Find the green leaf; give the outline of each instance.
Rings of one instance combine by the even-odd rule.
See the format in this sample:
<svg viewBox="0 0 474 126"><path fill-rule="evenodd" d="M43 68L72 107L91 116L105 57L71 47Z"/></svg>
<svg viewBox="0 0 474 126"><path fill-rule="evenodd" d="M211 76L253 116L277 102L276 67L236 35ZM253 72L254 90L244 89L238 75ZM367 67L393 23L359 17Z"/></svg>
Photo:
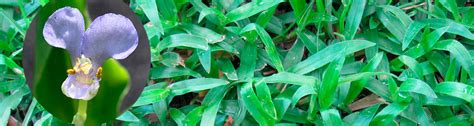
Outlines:
<svg viewBox="0 0 474 126"><path fill-rule="evenodd" d="M222 59L218 60L218 66L220 66L222 71L227 77L230 80L238 80L238 77L235 69L232 62L228 59Z"/></svg>
<svg viewBox="0 0 474 126"><path fill-rule="evenodd" d="M449 40L443 40L436 43L433 48L435 49L448 51L450 52L452 56L454 56L457 62L460 63L463 68L467 71L468 71L469 75L474 76L473 63L472 58L467 49L459 42L455 40L451 39Z"/></svg>
<svg viewBox="0 0 474 126"><path fill-rule="evenodd" d="M247 18L260 12L268 9L278 4L285 1L281 0L261 0L259 1L253 1L249 3L243 5L227 13L226 16L227 17L229 21L227 22L233 22Z"/></svg>
<svg viewBox="0 0 474 126"><path fill-rule="evenodd" d="M381 5L383 6L379 6L376 13L380 21L387 29L391 33L397 38L400 43L403 39L403 35L405 35L407 27L412 23L412 21L404 12L397 8L392 6L386 5Z"/></svg>
<svg viewBox="0 0 474 126"><path fill-rule="evenodd" d="M265 49L271 60L273 65L279 72L283 72L284 70L280 57L280 55L277 50L276 47L271 38L268 34L263 28L256 24L249 24L241 30L241 34L242 33L250 31L255 30L262 41L266 47Z"/></svg>
<svg viewBox="0 0 474 126"><path fill-rule="evenodd" d="M163 17L163 19L168 21L172 24L176 24L178 20L178 12L174 0L158 0L155 2L159 4L156 4L160 12L158 13L161 14Z"/></svg>
<svg viewBox="0 0 474 126"><path fill-rule="evenodd" d="M456 82L445 82L438 84L435 89L435 92L442 94L444 94L458 98L466 100L468 102L472 102L474 99L474 87L462 83Z"/></svg>
<svg viewBox="0 0 474 126"><path fill-rule="evenodd" d="M185 119L184 120L185 124L190 126L194 126L198 124L198 123L201 119L202 116L205 108L207 107L203 106L200 106L195 108L187 114Z"/></svg>
<svg viewBox="0 0 474 126"><path fill-rule="evenodd" d="M225 17L223 13L215 8L210 8L205 5L201 0L189 0L189 1L200 13L199 17L198 18L198 22L201 22L204 17L206 17L212 22L215 23L220 24L218 25L223 25L224 19L225 21L227 17ZM207 16L209 16L208 18Z"/></svg>
<svg viewBox="0 0 474 126"><path fill-rule="evenodd" d="M210 29L198 26L199 25L189 24L184 24L180 27L183 29L187 32L192 35L198 36L202 38L204 38L211 44L217 43L223 41L225 38L225 36L217 33Z"/></svg>
<svg viewBox="0 0 474 126"><path fill-rule="evenodd" d="M317 90L314 89L316 88L309 86L302 86L298 88L295 92L291 99L292 99L291 102L292 100L291 104L291 108L295 108L295 107L300 99L304 97L305 96L312 94L317 94Z"/></svg>
<svg viewBox="0 0 474 126"><path fill-rule="evenodd" d="M139 122L138 116L137 118L133 113L129 111L125 111L123 114L118 117L117 116L117 120L119 120L127 122Z"/></svg>
<svg viewBox="0 0 474 126"><path fill-rule="evenodd" d="M408 27L413 21L410 17L410 16L406 14L403 10L397 7L389 5L380 5L376 6L382 9L385 9L383 10L392 14L396 17L398 17L398 21L399 19L403 25L403 26Z"/></svg>
<svg viewBox="0 0 474 126"><path fill-rule="evenodd" d="M355 78L353 79L358 81L352 83L349 89L348 95L347 96L344 102L344 104L348 105L351 102L359 96L367 82L368 82L370 75L366 76L361 76L361 77L360 81L357 76L350 76L342 77L342 79L340 79L338 83L346 83L351 81L351 78ZM361 69L360 73L365 72L372 72L376 70L382 60L383 56L384 56L383 53L378 53ZM345 81L348 80L350 81Z"/></svg>
<svg viewBox="0 0 474 126"><path fill-rule="evenodd" d="M5 1L1 1L0 4L0 5L11 6L18 6L18 1L12 0L3 0Z"/></svg>
<svg viewBox="0 0 474 126"><path fill-rule="evenodd" d="M4 18L2 19L6 19L10 24L14 26L15 30L17 30L17 32L18 32L23 36L27 35L26 34L25 30L23 30L21 26L10 17L6 15L4 9L0 8L0 16Z"/></svg>
<svg viewBox="0 0 474 126"><path fill-rule="evenodd" d="M28 106L28 110L23 121L22 126L28 126L28 124L33 116L36 112L34 112L38 104L36 100L37 99L33 99L29 107Z"/></svg>
<svg viewBox="0 0 474 126"><path fill-rule="evenodd" d="M458 98L447 95L438 95L438 98L433 98L427 97L426 103L424 104L428 105L445 106L455 106L460 105L466 103L463 99ZM448 115L443 115L446 116L450 116Z"/></svg>
<svg viewBox="0 0 474 126"><path fill-rule="evenodd" d="M337 59L331 62L328 67L327 67L323 76L323 80L321 85L321 89L319 91L319 103L322 110L328 109L331 105L333 101L334 94L335 94L339 79L341 70L343 65L344 65L345 57L342 55L340 55L344 53L340 53L339 55L336 55Z"/></svg>
<svg viewBox="0 0 474 126"><path fill-rule="evenodd" d="M426 30L424 34L423 35L422 41L420 43L424 48L424 49L428 51L432 49L432 48L442 36L448 29L450 27L443 27L439 28L430 33Z"/></svg>
<svg viewBox="0 0 474 126"><path fill-rule="evenodd" d="M304 45L301 40L296 40L295 42L289 50L284 59L282 63L283 63L284 68L288 69L290 67L297 64L297 63L301 62L302 58L303 58L304 50Z"/></svg>
<svg viewBox="0 0 474 126"><path fill-rule="evenodd" d="M426 23L423 23L416 21L412 23L411 23L407 30L407 32L406 32L402 41L402 50L405 50L413 40L415 37L419 32L423 28L426 26Z"/></svg>
<svg viewBox="0 0 474 126"><path fill-rule="evenodd" d="M305 76L303 75L286 72L282 72L280 73L274 74L271 76L265 77L264 80L267 83L285 83L299 85L303 86L316 87L316 84L318 80L314 77L310 76ZM294 79L297 78L299 79Z"/></svg>
<svg viewBox="0 0 474 126"><path fill-rule="evenodd" d="M388 85L383 82L380 81L375 79L370 79L365 88L369 90L371 92L385 99L390 99L392 94L391 90L389 89L390 83Z"/></svg>
<svg viewBox="0 0 474 126"><path fill-rule="evenodd" d="M46 126L51 125L51 121L53 118L53 116L52 115L48 113L48 114L44 116L36 122L35 121L34 125L41 126Z"/></svg>
<svg viewBox="0 0 474 126"><path fill-rule="evenodd" d="M181 64L182 64L182 60L183 60L179 54L174 52L166 52L162 54L162 59L160 60L163 65L170 67L175 67Z"/></svg>
<svg viewBox="0 0 474 126"><path fill-rule="evenodd" d="M9 115L12 109L15 109L22 100L24 96L30 93L27 86L25 85L20 88L21 89L14 92L10 95L2 99L2 102L0 102L0 112L3 113L0 119L0 121L4 122L5 123L1 125L6 125L10 117ZM3 115L6 114L8 115Z"/></svg>
<svg viewBox="0 0 474 126"><path fill-rule="evenodd" d="M293 9L294 16L295 17L290 19L294 19L296 24L301 27L298 28L298 30L300 30L306 26L308 22L308 19L310 19L310 15L311 15L313 11L312 10L313 5L314 1L312 1L308 4L307 5L306 1L296 0L290 0L289 2Z"/></svg>
<svg viewBox="0 0 474 126"><path fill-rule="evenodd" d="M290 106L291 102L292 95L293 95L298 87L301 87L299 86L291 86L287 88L281 93L276 97L273 99L273 103L274 103L277 116L277 120L282 120L284 115L285 115Z"/></svg>
<svg viewBox="0 0 474 126"><path fill-rule="evenodd" d="M464 25L456 22L452 20L446 19L425 19L419 21L427 24L432 28L437 29L443 27L448 27L447 32L452 34L459 35L463 37L467 38L471 40L474 40L474 34Z"/></svg>
<svg viewBox="0 0 474 126"><path fill-rule="evenodd" d="M198 56L200 62L206 72L209 73L211 72L211 64L212 60L211 53L211 49L205 50L197 49L195 50Z"/></svg>
<svg viewBox="0 0 474 126"><path fill-rule="evenodd" d="M437 124L439 124L439 126L446 125L470 125L469 118L470 118L468 114L459 114L461 115L453 116L452 117L445 119L434 122Z"/></svg>
<svg viewBox="0 0 474 126"><path fill-rule="evenodd" d="M160 37L164 32L163 28L159 14L159 13L156 2L155 0L136 0L137 4L142 8L145 14L148 18L150 21L152 23L148 25L152 25L152 28L158 32L154 32L153 36L154 35ZM149 38L151 38L150 36Z"/></svg>
<svg viewBox="0 0 474 126"><path fill-rule="evenodd" d="M309 123L309 121L305 119L307 114L308 114L308 113L299 109L291 109L290 111L289 109L283 118L283 120L296 123Z"/></svg>
<svg viewBox="0 0 474 126"><path fill-rule="evenodd" d="M337 57L331 56L327 56L329 55L333 55L341 53L341 50L345 50L343 55L346 55L351 54L355 52L375 45L374 43L368 41L362 40L351 40L347 41L343 41L329 46L315 54L311 56L299 63L287 70L290 72L298 73L300 74L304 74L308 73L325 65L335 59Z"/></svg>
<svg viewBox="0 0 474 126"><path fill-rule="evenodd" d="M373 120L370 123L370 125L387 125L391 123L392 123L393 119L396 117L404 110L409 106L404 104L398 103L392 103L390 104L379 112L380 113L377 113Z"/></svg>
<svg viewBox="0 0 474 126"><path fill-rule="evenodd" d="M187 34L175 34L165 38L161 41L158 44L156 48L157 52L161 52L163 50L167 48L176 47L186 47L200 49L204 50L208 50L209 49L208 42L206 39L196 36Z"/></svg>
<svg viewBox="0 0 474 126"><path fill-rule="evenodd" d="M307 7L306 6L306 1L298 0L289 0L289 2L293 10L294 16L295 18L293 19L297 20L298 25L299 24L304 20L305 20L303 16L304 16L308 13L310 12L305 11Z"/></svg>
<svg viewBox="0 0 474 126"><path fill-rule="evenodd" d="M271 118L275 119L277 118L276 111L274 104L272 100L271 94L268 85L262 80L255 83L255 90L258 98L260 99L263 106L266 112Z"/></svg>
<svg viewBox="0 0 474 126"><path fill-rule="evenodd" d="M155 67L151 69L150 73L151 79L155 79L170 78L182 76L187 76L200 77L202 76L198 73L187 68L177 67L166 67L162 66L160 67Z"/></svg>
<svg viewBox="0 0 474 126"><path fill-rule="evenodd" d="M344 125L344 124L341 118L340 117L339 112L335 109L330 109L328 110L323 110L321 111L321 115L323 122L324 125L331 126L335 125L340 126Z"/></svg>
<svg viewBox="0 0 474 126"><path fill-rule="evenodd" d="M168 105L166 101L167 100L163 100L153 103L153 110L157 117L159 121L163 121L162 122L167 120L169 110L168 109ZM151 111L149 110L143 110L146 111ZM146 113L144 112L139 112L142 113ZM166 124L168 123L164 123L162 124Z"/></svg>
<svg viewBox="0 0 474 126"><path fill-rule="evenodd" d="M437 96L434 91L433 91L429 85L422 81L417 79L409 78L401 84L399 91L402 92L411 92L421 94L429 97L436 98L437 98Z"/></svg>
<svg viewBox="0 0 474 126"><path fill-rule="evenodd" d="M22 75L23 75L23 71L24 71L22 67L21 67L12 60L12 58L10 58L2 54L0 54L0 65L5 65L6 67L10 69L17 74Z"/></svg>
<svg viewBox="0 0 474 126"><path fill-rule="evenodd" d="M358 115L356 119L356 120L353 125L356 126L366 126L370 124L370 122L374 116L377 112L377 111L380 106L380 104L374 104L376 105L372 105L372 106L365 109L361 112Z"/></svg>
<svg viewBox="0 0 474 126"><path fill-rule="evenodd" d="M180 111L181 110L175 108L171 108L170 111L170 117L175 121L178 126L184 126L184 124L183 124L186 117L186 115Z"/></svg>
<svg viewBox="0 0 474 126"><path fill-rule="evenodd" d="M211 78L194 78L196 79L191 79L175 82L168 86L168 88L170 88L172 94L175 95L182 95L190 92L199 91L203 90L210 89L224 85L228 85L226 84L230 83L224 80Z"/></svg>
<svg viewBox="0 0 474 126"><path fill-rule="evenodd" d="M274 125L276 120L269 116L263 105L255 93L253 89L252 83L251 81L246 83L241 86L239 86L238 90L241 96L240 97L244 103L246 105L245 106L252 117L261 125L266 125L264 126L270 125Z"/></svg>
<svg viewBox="0 0 474 126"><path fill-rule="evenodd" d="M308 50L311 54L314 54L326 47L322 40L320 40L317 36L312 33L308 31L305 31L301 32L297 32L297 34L299 38L299 40L303 42L304 45Z"/></svg>
<svg viewBox="0 0 474 126"><path fill-rule="evenodd" d="M261 13L260 14L257 19L256 21L256 25L257 24L262 27L267 27L268 23L272 20L273 15L275 12L277 8L277 5L276 5L272 7L267 10L266 10Z"/></svg>
<svg viewBox="0 0 474 126"><path fill-rule="evenodd" d="M360 24L364 11L363 11L367 2L366 0L353 0L351 5L350 8L349 12L347 16L346 25L345 29L344 34L346 40L352 40L354 37Z"/></svg>
<svg viewBox="0 0 474 126"><path fill-rule="evenodd" d="M459 14L459 10L457 6L456 1L450 0L439 0L440 4L443 6L453 14L454 18L456 21L460 21L461 17L460 12Z"/></svg>
<svg viewBox="0 0 474 126"><path fill-rule="evenodd" d="M164 99L169 95L170 91L171 90L166 89L162 89L157 87L158 86L149 86L144 89L144 90L141 94L137 101L133 104L134 108L136 106L140 106L157 102Z"/></svg>
<svg viewBox="0 0 474 126"><path fill-rule="evenodd" d="M256 66L257 54L257 48L254 38L253 40L249 40L251 38L248 38L248 41L246 42L242 50L240 50L240 57L239 55L240 61L240 65L237 71L238 78L241 80L244 80L252 78L254 75L254 70ZM254 37L255 36L250 36L250 37Z"/></svg>
<svg viewBox="0 0 474 126"><path fill-rule="evenodd" d="M338 82L339 85L344 84L348 84L346 83L352 82L356 83L356 81L360 81L362 80L369 79L369 80L372 78L369 78L377 75L379 75L383 76L381 75L396 77L396 76L390 73L382 72L361 72L359 73L353 74L341 77Z"/></svg>
<svg viewBox="0 0 474 126"><path fill-rule="evenodd" d="M339 9L340 10L342 10L341 14L340 12L339 21L339 32L342 33L346 33L345 28L345 23L348 11L349 11L351 5L350 5L352 2L352 0L342 0L341 3L342 4ZM363 13L362 11L361 13ZM354 17L353 15L352 17Z"/></svg>
<svg viewBox="0 0 474 126"><path fill-rule="evenodd" d="M215 123L218 110L221 105L221 103L224 98L224 97L228 91L228 87L226 86L219 86L221 87L214 88L209 91L203 101L203 105L207 107L203 110L203 112L200 125L213 126L214 126Z"/></svg>
<svg viewBox="0 0 474 126"><path fill-rule="evenodd" d="M396 41L392 40L396 38L394 38L384 33L380 32L379 32L376 30L370 30L366 32L360 36L368 40L377 44L377 46L376 47L380 49L387 52L392 54L399 55L403 54L401 44ZM376 48L374 47L372 47L367 50L373 50Z"/></svg>

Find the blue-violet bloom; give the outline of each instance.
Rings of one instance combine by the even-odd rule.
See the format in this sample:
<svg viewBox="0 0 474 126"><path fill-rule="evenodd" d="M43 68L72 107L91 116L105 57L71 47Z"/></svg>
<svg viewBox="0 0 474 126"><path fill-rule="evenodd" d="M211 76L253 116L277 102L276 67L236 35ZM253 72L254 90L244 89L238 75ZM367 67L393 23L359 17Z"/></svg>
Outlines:
<svg viewBox="0 0 474 126"><path fill-rule="evenodd" d="M69 7L64 7L54 12L48 19L43 30L43 35L47 43L54 47L66 49L70 55L73 67L67 71L68 76L63 83L61 87L63 93L67 96L73 99L90 100L96 95L99 88L99 82L101 77L102 71L101 67L104 61L109 58L119 59L123 59L127 57L137 48L138 42L138 37L137 32L132 22L127 18L118 14L108 13L98 17L91 23L89 28L85 30L84 18L78 9Z"/></svg>

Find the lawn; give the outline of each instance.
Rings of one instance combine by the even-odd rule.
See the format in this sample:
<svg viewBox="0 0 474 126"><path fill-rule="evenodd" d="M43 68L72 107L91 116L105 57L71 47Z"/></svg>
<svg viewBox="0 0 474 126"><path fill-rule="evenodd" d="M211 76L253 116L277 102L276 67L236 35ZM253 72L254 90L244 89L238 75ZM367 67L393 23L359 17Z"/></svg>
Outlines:
<svg viewBox="0 0 474 126"><path fill-rule="evenodd" d="M70 125L76 113L88 114L84 125L176 125L180 126L197 125L209 126L254 125L276 125L283 126L316 125L338 126L343 125L366 126L456 125L467 126L474 125L474 3L470 0L123 0L76 0L72 1L54 0L0 0L0 126L31 125ZM61 91L61 85L67 74L65 70L72 68L67 51L46 44L41 32L47 18L56 10L65 6L77 8L84 16L86 30L94 19L105 12L125 14L134 23L140 38L138 47L129 59L110 59L103 62L104 73L97 96L83 106L83 102L66 97ZM33 63L34 70L30 66L31 57L36 57ZM28 42L37 43L32 48ZM121 47L113 44L109 48Z"/></svg>

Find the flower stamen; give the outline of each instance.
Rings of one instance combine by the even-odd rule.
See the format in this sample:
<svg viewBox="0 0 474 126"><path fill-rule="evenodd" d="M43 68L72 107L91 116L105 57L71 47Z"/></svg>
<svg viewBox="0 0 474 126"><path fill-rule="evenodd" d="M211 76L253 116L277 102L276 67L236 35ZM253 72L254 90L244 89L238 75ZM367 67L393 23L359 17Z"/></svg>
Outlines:
<svg viewBox="0 0 474 126"><path fill-rule="evenodd" d="M67 74L72 75L73 75L77 72L73 69L67 69L66 73L67 71Z"/></svg>
<svg viewBox="0 0 474 126"><path fill-rule="evenodd" d="M80 55L82 56L77 58L74 66L72 69L68 69L67 72L70 75L75 75L75 80L84 84L88 84L89 85L94 83L94 82L97 78L94 77L94 74L91 74L94 70L91 60L83 55ZM102 72L101 68L98 68L96 75L97 77L101 76L101 72Z"/></svg>
<svg viewBox="0 0 474 126"><path fill-rule="evenodd" d="M77 58L76 65L74 66L74 70L79 73L81 73L81 72L87 75L88 74L91 72L92 68L92 61L88 58L83 55L82 54L80 58Z"/></svg>
<svg viewBox="0 0 474 126"><path fill-rule="evenodd" d="M102 75L102 67L99 67L96 74L96 77L100 79Z"/></svg>

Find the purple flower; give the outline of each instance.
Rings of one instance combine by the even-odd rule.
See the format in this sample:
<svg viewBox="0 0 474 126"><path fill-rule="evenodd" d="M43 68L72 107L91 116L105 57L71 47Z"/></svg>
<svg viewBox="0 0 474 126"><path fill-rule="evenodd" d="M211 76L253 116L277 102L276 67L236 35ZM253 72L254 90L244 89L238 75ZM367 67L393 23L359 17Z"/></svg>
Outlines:
<svg viewBox="0 0 474 126"><path fill-rule="evenodd" d="M74 99L89 100L93 98L97 93L102 72L102 64L107 58L123 59L129 56L136 48L138 44L138 38L136 29L130 20L122 15L110 13L98 17L91 23L89 28L85 31L84 18L78 9L69 7L64 7L54 12L48 19L43 30L43 35L48 44L55 47L66 49L70 54L73 67L74 68L67 70L68 76L62 85L62 92L67 96Z"/></svg>

